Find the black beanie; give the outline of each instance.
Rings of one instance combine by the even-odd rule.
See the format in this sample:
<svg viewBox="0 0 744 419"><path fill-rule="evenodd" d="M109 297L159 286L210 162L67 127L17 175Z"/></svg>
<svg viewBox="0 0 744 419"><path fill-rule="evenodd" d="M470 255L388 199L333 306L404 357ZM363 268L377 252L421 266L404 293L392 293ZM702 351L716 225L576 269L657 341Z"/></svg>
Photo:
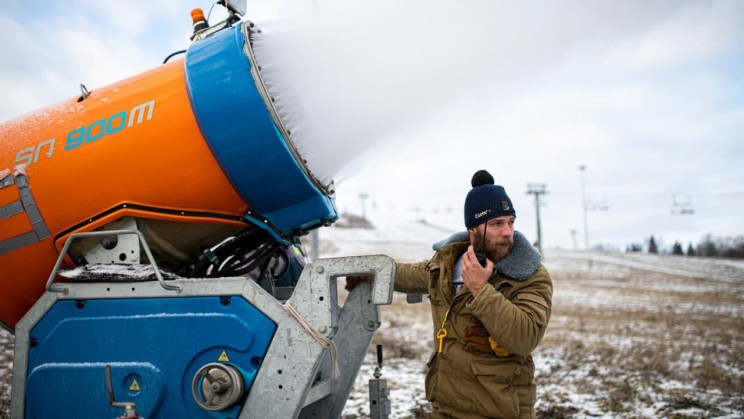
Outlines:
<svg viewBox="0 0 744 419"><path fill-rule="evenodd" d="M466 197L464 211L464 219L466 228L475 227L491 219L502 216L514 216L516 215L513 205L504 188L499 185L495 185L493 176L485 170L479 170L473 176L471 182L473 189L470 190Z"/></svg>

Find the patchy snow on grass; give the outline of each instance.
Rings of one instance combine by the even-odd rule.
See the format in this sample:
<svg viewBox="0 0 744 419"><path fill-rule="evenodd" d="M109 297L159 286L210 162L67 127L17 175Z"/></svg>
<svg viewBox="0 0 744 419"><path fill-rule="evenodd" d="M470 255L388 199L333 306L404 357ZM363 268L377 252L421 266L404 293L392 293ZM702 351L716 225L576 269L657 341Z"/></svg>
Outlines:
<svg viewBox="0 0 744 419"><path fill-rule="evenodd" d="M553 316L544 341L534 354L538 387L537 413L540 418L744 418L744 347L740 333L744 325L744 261L661 255L589 253L547 250L544 261L554 280ZM428 417L430 408L425 400L423 385L427 359L434 343L427 303L412 305L397 297L392 306L382 307L383 323L375 340L406 355L400 359L387 359L383 372L391 387L392 417ZM358 235L351 229L329 229L323 234L338 248L328 247L322 257L347 255L339 243L353 243L355 248L366 254L385 253L405 262L431 257L431 244L449 235L448 231L412 221L417 229L400 227L406 221L387 216L371 220L377 231ZM370 410L363 403L374 360L371 348L369 362L361 371L352 398L344 413L345 417L364 417ZM411 352L400 348L407 344Z"/></svg>
<svg viewBox="0 0 744 419"><path fill-rule="evenodd" d="M544 261L553 279L554 287L552 318L543 342L534 353L538 391L537 412L539 418L744 418L744 287L744 261L660 255L554 251L547 250ZM403 295L396 294L392 305L381 307L382 323L373 341L342 415L345 419L369 417L369 380L373 378L376 362L375 345L382 344L384 355L381 379L387 379L393 418L427 418L432 410L425 398L424 379L427 361L435 343L428 303L407 304ZM369 225L355 227L353 223L320 229L320 257L379 254L387 254L400 261L416 261L432 256L431 245L455 231L392 215L372 214ZM0 330L0 419L9 418L13 336Z"/></svg>
<svg viewBox="0 0 744 419"><path fill-rule="evenodd" d="M12 335L0 327L0 419L6 419L10 417L10 404L13 361L14 339Z"/></svg>

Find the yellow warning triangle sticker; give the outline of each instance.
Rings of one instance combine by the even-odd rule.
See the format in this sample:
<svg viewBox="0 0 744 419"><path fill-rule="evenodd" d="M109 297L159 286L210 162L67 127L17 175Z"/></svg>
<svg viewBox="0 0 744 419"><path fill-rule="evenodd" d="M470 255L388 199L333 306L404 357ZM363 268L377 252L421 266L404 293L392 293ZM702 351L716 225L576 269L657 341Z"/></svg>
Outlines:
<svg viewBox="0 0 744 419"><path fill-rule="evenodd" d="M229 359L227 355L226 351L223 350L217 361L220 362L229 362Z"/></svg>
<svg viewBox="0 0 744 419"><path fill-rule="evenodd" d="M141 389L136 379L134 379L129 387L129 391L140 391Z"/></svg>

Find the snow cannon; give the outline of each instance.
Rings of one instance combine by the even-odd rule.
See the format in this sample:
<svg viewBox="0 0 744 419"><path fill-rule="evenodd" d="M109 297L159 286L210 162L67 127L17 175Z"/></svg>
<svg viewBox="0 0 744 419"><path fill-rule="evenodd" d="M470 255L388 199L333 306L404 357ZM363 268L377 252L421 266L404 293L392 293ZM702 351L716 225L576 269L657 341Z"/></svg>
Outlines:
<svg viewBox="0 0 744 419"><path fill-rule="evenodd" d="M181 58L140 75L101 89L82 89L80 96L0 126L3 171L0 183L0 313L4 325L15 333L10 417L21 419L57 417L94 418L182 418L215 419L340 417L376 330L380 327L380 305L391 304L396 264L385 255L306 260L300 239L303 233L336 220L332 184L320 183L294 145L274 107L253 56L251 42L256 30L232 1L221 1L230 12L226 21L210 26L200 11L193 12L194 41ZM358 284L341 302L336 278L352 275L373 276L374 282Z"/></svg>
<svg viewBox="0 0 744 419"><path fill-rule="evenodd" d="M52 106L0 124L0 323L10 331L44 291L46 279L67 239L75 233L121 228L127 222L143 233L161 267L180 275L193 276L194 258L203 257L203 251L244 230L259 230L279 244L288 244L312 229L332 223L337 219L332 181L322 185L299 152L278 114L253 55L252 39L257 29L232 9L229 19L209 28L202 14L195 15L193 42L184 54L143 73L105 87L89 89L81 85L81 94ZM73 243L62 267L96 263L136 262L145 257L141 249L128 248L126 252L94 238Z"/></svg>

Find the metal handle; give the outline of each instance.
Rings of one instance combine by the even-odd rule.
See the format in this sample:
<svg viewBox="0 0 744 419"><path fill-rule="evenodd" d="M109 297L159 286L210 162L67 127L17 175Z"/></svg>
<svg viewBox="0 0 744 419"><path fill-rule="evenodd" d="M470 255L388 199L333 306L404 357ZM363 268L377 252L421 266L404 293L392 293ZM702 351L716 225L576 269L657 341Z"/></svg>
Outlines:
<svg viewBox="0 0 744 419"><path fill-rule="evenodd" d="M106 231L98 231L75 233L70 235L66 241L47 282L46 287L47 291L54 292L60 292L65 294L69 291L67 287L54 284L55 279L72 242L79 238L117 235L133 234L137 235L153 268L158 281L164 289L181 292L182 288L180 285L171 285L166 283L160 272L156 262L146 241L143 234L139 231L135 230L110 230Z"/></svg>

